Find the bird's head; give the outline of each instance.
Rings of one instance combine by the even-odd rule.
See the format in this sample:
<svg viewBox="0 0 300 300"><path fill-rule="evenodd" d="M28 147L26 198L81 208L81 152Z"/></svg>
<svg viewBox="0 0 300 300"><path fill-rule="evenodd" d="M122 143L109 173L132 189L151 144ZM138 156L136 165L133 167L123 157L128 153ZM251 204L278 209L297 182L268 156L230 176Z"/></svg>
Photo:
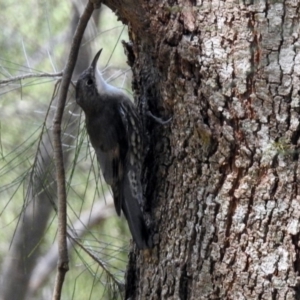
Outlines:
<svg viewBox="0 0 300 300"><path fill-rule="evenodd" d="M112 98L117 99L124 96L123 91L105 82L100 72L97 67L97 63L101 53L103 49L100 49L95 56L89 68L87 69L80 75L76 85L76 101L79 106L87 113L89 111L94 111L98 107L101 102Z"/></svg>
<svg viewBox="0 0 300 300"><path fill-rule="evenodd" d="M100 49L95 56L89 68L87 69L80 75L76 85L76 101L79 106L85 111L95 106L99 101L99 97L104 91L103 86L107 85L106 84L103 79L97 67L97 63L101 53L103 49Z"/></svg>

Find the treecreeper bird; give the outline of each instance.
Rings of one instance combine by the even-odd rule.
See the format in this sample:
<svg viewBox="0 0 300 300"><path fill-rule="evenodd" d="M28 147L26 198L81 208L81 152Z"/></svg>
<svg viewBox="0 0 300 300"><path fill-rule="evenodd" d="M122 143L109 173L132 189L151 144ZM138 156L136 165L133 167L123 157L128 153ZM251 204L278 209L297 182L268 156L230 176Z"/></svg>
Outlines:
<svg viewBox="0 0 300 300"><path fill-rule="evenodd" d="M97 67L97 63L102 49L95 56L90 67L81 74L76 85L76 102L83 110L85 114L86 128L92 145L95 150L97 158L105 180L107 184L111 186L116 212L120 216L122 210L128 222L132 236L139 249L143 249L152 248L152 237L149 229L146 224L142 210L143 195L141 181L141 174L143 151L143 140L141 122L135 106L131 100L121 90L106 83L103 78Z"/></svg>

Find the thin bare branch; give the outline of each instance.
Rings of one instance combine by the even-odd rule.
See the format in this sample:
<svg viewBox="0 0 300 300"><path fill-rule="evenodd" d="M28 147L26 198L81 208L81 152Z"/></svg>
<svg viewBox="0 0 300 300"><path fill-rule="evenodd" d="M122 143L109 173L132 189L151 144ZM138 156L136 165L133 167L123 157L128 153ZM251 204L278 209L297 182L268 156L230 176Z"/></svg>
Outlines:
<svg viewBox="0 0 300 300"><path fill-rule="evenodd" d="M53 133L54 153L56 168L57 187L58 205L58 240L59 254L55 284L52 299L55 300L59 300L61 297L61 293L65 275L68 270L68 263L67 232L66 224L67 220L66 192L65 173L63 158L63 154L61 136L61 124L69 87L72 75L76 62L81 42L85 29L95 7L99 7L100 1L90 0L87 4L79 22L73 38L67 63L65 67L62 79L60 92L55 115L53 122Z"/></svg>
<svg viewBox="0 0 300 300"><path fill-rule="evenodd" d="M108 192L102 199L96 202L94 206L92 211L89 210L82 213L82 214L73 226L73 231L76 232L76 237L81 238L93 227L103 222L114 214L114 206L112 197ZM40 259L32 274L30 281L29 288L29 298L33 298L33 296L49 278L55 268L56 263L59 255L57 247L57 243L55 243L50 249L46 255ZM74 244L68 239L68 247L69 251L73 248ZM104 199L107 199L105 204Z"/></svg>
<svg viewBox="0 0 300 300"><path fill-rule="evenodd" d="M31 73L18 76L12 77L8 79L2 80L0 80L0 85L18 81L30 78L35 78L48 77L52 78L53 77L60 77L63 75L63 71L59 71L61 72L53 73Z"/></svg>

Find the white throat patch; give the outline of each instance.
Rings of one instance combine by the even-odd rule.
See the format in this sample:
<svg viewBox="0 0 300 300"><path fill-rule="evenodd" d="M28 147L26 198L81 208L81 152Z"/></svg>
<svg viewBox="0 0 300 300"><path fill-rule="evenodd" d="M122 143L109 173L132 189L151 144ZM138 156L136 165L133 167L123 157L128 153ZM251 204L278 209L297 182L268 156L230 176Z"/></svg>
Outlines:
<svg viewBox="0 0 300 300"><path fill-rule="evenodd" d="M95 76L97 89L99 94L115 94L113 95L119 94L123 94L123 92L119 89L105 82L98 68L96 68L95 72Z"/></svg>

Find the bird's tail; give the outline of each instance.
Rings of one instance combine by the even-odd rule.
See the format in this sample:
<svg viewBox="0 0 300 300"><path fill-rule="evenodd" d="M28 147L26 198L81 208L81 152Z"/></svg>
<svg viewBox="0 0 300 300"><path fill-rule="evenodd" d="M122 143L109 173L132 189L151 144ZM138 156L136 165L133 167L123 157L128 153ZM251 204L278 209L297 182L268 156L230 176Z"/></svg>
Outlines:
<svg viewBox="0 0 300 300"><path fill-rule="evenodd" d="M141 206L142 198L142 190L141 185L136 176L136 174L132 169L124 176L123 189L123 194L122 209L126 218L133 238L135 242L140 250L144 249L153 248L153 243L151 233L145 222L144 216L142 212Z"/></svg>

